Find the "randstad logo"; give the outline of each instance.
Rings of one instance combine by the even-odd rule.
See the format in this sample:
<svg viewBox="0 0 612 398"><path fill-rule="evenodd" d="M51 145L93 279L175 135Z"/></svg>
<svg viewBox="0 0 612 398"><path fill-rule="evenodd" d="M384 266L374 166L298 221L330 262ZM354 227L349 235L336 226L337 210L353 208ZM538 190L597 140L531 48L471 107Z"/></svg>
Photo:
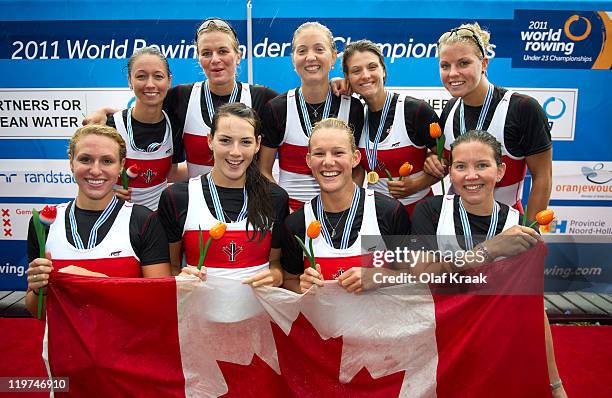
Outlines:
<svg viewBox="0 0 612 398"><path fill-rule="evenodd" d="M612 181L612 170L604 170L604 163L598 163L591 167L583 166L581 169L582 173L589 182L600 185L606 184Z"/></svg>
<svg viewBox="0 0 612 398"><path fill-rule="evenodd" d="M549 97L542 105L543 109L545 113L549 120L553 120L561 118L565 114L567 106L564 100L560 98L556 97Z"/></svg>

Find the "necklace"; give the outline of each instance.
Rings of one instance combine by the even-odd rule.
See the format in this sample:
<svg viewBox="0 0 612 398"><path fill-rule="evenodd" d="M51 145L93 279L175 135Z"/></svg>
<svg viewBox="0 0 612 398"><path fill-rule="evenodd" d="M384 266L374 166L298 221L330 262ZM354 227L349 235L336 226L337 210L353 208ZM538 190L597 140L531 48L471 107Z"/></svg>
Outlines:
<svg viewBox="0 0 612 398"><path fill-rule="evenodd" d="M318 118L319 114L319 110L325 105L325 102L321 103L319 105L315 107L314 105L307 103L306 104L309 109L312 110L314 118Z"/></svg>
<svg viewBox="0 0 612 398"><path fill-rule="evenodd" d="M323 212L324 216L324 217L326 221L332 229L330 235L332 239L335 237L337 227L338 227L344 216L344 215L348 209L345 209L342 213L335 226L334 227L328 217L326 212Z"/></svg>

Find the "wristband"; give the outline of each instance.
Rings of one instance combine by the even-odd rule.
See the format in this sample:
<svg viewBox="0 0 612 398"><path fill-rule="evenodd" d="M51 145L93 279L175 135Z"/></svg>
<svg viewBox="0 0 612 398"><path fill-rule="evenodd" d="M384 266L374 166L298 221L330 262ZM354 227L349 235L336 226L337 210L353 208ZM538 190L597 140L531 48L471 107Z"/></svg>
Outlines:
<svg viewBox="0 0 612 398"><path fill-rule="evenodd" d="M492 261L492 259L489 251L485 245L484 244L480 244L476 246L475 251L476 254L480 254L484 259L484 263L488 263Z"/></svg>
<svg viewBox="0 0 612 398"><path fill-rule="evenodd" d="M559 380L555 382L550 384L551 391L554 391L562 387L563 384L561 379L559 379Z"/></svg>

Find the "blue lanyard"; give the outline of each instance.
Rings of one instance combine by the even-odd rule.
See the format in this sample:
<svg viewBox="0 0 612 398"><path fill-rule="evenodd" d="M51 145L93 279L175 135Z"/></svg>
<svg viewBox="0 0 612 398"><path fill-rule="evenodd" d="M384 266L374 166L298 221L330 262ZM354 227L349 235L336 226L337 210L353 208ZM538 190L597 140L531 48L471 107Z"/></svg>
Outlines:
<svg viewBox="0 0 612 398"><path fill-rule="evenodd" d="M168 117L166 113L162 110L166 124L166 128L164 136L162 143L154 142L148 145L147 149L142 149L137 146L134 139L134 135L133 131L131 114L133 108L129 108L127 114L127 123L126 127L128 139L131 148L136 151L141 152L146 152L150 153L155 151L167 142L171 134L171 129Z"/></svg>
<svg viewBox="0 0 612 398"><path fill-rule="evenodd" d="M302 113L304 122L306 129L307 136L310 137L313 127L309 115L305 100L302 91L301 86L298 90L298 99ZM331 90L329 90L327 95L324 106L322 117L322 119L328 118L330 113L332 99Z"/></svg>
<svg viewBox="0 0 612 398"><path fill-rule="evenodd" d="M97 219L92 228L89 235L87 245L87 249L91 249L95 247L97 239L97 234L98 230L110 216L118 203L119 202L115 195ZM75 247L78 249L85 249L85 246L79 234L78 233L76 219L75 215L76 199L72 202L69 214L69 219L71 227L71 231Z"/></svg>
<svg viewBox="0 0 612 398"><path fill-rule="evenodd" d="M348 215L344 225L340 248L341 249L347 249L352 228L359 202L360 196L360 188L355 185L355 189L353 195ZM320 194L317 197L317 218L320 222L322 227L322 233L325 240L331 247L334 247L331 237L324 221L323 206Z"/></svg>
<svg viewBox="0 0 612 398"><path fill-rule="evenodd" d="M371 170L375 170L377 162L377 148L381 138L384 127L390 107L391 102L393 95L387 91L385 102L382 111L377 132L372 147L370 147L369 126L369 110L367 104L365 107L365 117L363 130L362 130L365 137L366 154L368 165Z"/></svg>
<svg viewBox="0 0 612 398"><path fill-rule="evenodd" d="M474 246L473 241L471 230L467 213L464 207L461 197L459 197L459 209L460 217L465 238L466 250L472 250ZM495 234L497 227L500 208L499 204L495 200L494 203L489 227L487 233L486 240L492 239Z"/></svg>
<svg viewBox="0 0 612 398"><path fill-rule="evenodd" d="M206 104L210 122L211 124L215 113L214 106L211 93L209 86L208 79L204 84L204 92ZM234 81L234 85L228 101L228 103L235 103L238 93L238 85L236 81Z"/></svg>
<svg viewBox="0 0 612 398"><path fill-rule="evenodd" d="M207 176L208 183L211 196L213 201L213 205L215 210L216 215L216 219L226 224L226 219L219 197L217 190L212 177L212 171ZM239 214L235 222L239 222L246 219L247 215L248 199L248 195L245 187L243 187L243 205Z"/></svg>
<svg viewBox="0 0 612 398"><path fill-rule="evenodd" d="M492 99L494 88L493 84L489 83L487 92L476 126L475 130L482 130L490 104ZM464 113L464 104L463 99L460 99L460 133L465 135L466 129Z"/></svg>

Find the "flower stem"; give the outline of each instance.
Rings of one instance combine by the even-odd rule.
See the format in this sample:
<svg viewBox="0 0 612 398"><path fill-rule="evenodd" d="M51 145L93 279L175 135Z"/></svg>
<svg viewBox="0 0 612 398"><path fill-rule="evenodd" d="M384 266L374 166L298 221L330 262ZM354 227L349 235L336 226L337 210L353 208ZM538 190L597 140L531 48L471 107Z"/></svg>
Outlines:
<svg viewBox="0 0 612 398"><path fill-rule="evenodd" d="M314 259L313 257L306 248L305 244L304 243L300 237L296 235L294 235L298 243L307 257L312 268L315 268Z"/></svg>
<svg viewBox="0 0 612 398"><path fill-rule="evenodd" d="M128 188L128 183L129 179L128 178L126 169L124 168L121 173L121 180L123 189L127 190Z"/></svg>
<svg viewBox="0 0 612 398"><path fill-rule="evenodd" d="M33 212L33 221L38 241L39 247L39 258L45 258L46 253L45 252L45 231L43 226L40 220L40 216L38 210L34 209ZM37 317L39 321L42 317L42 310L44 302L43 301L44 297L43 295L42 288L38 288L38 294Z"/></svg>

